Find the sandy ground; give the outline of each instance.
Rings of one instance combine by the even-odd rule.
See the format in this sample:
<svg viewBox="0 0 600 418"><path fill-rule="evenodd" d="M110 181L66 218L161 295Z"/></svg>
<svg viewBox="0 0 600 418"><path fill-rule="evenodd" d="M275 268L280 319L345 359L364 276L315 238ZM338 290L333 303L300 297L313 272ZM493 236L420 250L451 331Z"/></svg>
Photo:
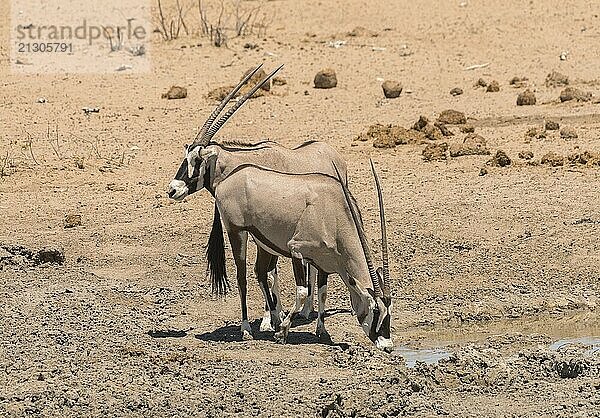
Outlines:
<svg viewBox="0 0 600 418"><path fill-rule="evenodd" d="M545 153L600 152L600 11L594 1L470 1L462 8L459 1L268 1L273 18L264 38L230 39L227 49L211 47L205 38L185 37L167 43L156 40L151 51L154 72L144 75L70 75L20 76L11 74L6 30L9 4L0 3L2 35L0 47L0 164L5 175L0 180L0 415L62 416L401 416L600 416L600 361L598 351L580 344L550 350L551 343L564 337L600 337L598 306L600 259L599 167L590 164L530 165L516 155L531 150L537 163ZM331 279L327 326L334 343L323 344L313 335L315 321L296 324L286 345L275 344L270 333L257 333L255 341L240 341L237 291L222 301L211 296L203 253L212 217L213 200L205 190L179 204L168 201L164 191L180 163L183 143L188 143L216 103L205 96L211 89L236 82L245 70L261 61L270 69L283 62L286 85L273 87L273 94L251 100L219 134L219 138L251 141L268 138L289 146L315 138L336 147L348 161L351 187L361 205L373 248L378 249L378 218L367 158L373 158L382 175L392 255L395 344L413 348L445 347L451 358L408 369L401 354L386 355L373 349L349 311L348 293L337 276ZM514 162L505 168L485 166L491 156L467 156L439 162L423 162L423 143L380 149L353 139L374 123L410 126L423 114L433 121L444 109L462 110L493 153L502 148ZM568 75L572 86L594 93L592 101L559 103L560 87L547 87L543 81L553 69ZM527 140L525 132L549 119L576 130L579 138L564 140L556 130ZM47 246L64 249L65 265L39 263L27 253ZM513 76L526 77L538 100L535 106L516 106L516 96L526 88L508 85ZM313 89L313 75L325 66L337 70L338 87L328 90ZM280 262L285 307L291 307L294 289L289 263ZM398 99L383 99L380 79L400 80L405 89ZM257 319L262 316L262 294L250 277L250 316ZM185 100L164 100L159 97L174 83L189 89ZM499 81L500 91L492 94L473 86L479 78ZM81 214L82 226L64 229L64 217ZM378 34L351 37L346 34L358 25ZM456 134L442 141L461 142L464 136L458 127L449 127ZM100 114L83 115L83 106L99 106ZM327 45L336 39L348 42L338 49ZM469 65L491 63L483 69L465 70ZM448 92L460 86L465 93L455 97ZM49 144L58 131L58 152ZM258 43L258 49L244 49L245 42ZM30 134L35 162L26 144ZM560 51L569 51L566 61L559 60Z"/></svg>

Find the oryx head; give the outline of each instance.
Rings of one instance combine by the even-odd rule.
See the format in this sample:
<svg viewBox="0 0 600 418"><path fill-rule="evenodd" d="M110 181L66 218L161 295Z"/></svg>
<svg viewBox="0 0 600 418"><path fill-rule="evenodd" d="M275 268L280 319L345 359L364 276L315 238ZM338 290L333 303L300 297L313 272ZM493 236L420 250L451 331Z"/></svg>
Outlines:
<svg viewBox="0 0 600 418"><path fill-rule="evenodd" d="M187 196L203 188L207 183L206 177L210 168L210 159L216 155L215 150L207 146L217 132L227 121L244 103L250 97L277 72L284 66L281 65L246 93L224 114L215 122L216 119L228 103L262 66L261 64L243 78L240 82L221 102L214 110L204 124L192 144L184 146L184 158L174 178L169 184L167 193L170 198L177 200L181 200Z"/></svg>
<svg viewBox="0 0 600 418"><path fill-rule="evenodd" d="M382 193L379 179L372 160L370 160L371 169L375 180L378 198L382 240L381 239L383 266L375 270L367 239L362 225L359 219L358 211L347 187L334 164L335 169L342 187L344 195L354 222L365 257L372 286L372 289L367 289L371 297L368 302L367 314L359 320L365 333L378 348L390 353L393 348L391 336L391 312L392 306L387 237Z"/></svg>

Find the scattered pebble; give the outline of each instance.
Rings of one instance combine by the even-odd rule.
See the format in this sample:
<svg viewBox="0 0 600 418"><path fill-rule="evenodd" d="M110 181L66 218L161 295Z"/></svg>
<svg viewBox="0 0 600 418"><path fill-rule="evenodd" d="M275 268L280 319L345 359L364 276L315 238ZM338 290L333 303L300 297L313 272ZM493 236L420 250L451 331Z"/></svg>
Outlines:
<svg viewBox="0 0 600 418"><path fill-rule="evenodd" d="M327 68L320 71L315 75L314 80L314 84L315 88L326 89L333 88L337 86L337 78L336 74L334 70L330 68Z"/></svg>
<svg viewBox="0 0 600 418"><path fill-rule="evenodd" d="M348 31L347 36L354 37L377 37L378 33L361 26L357 26L349 32Z"/></svg>
<svg viewBox="0 0 600 418"><path fill-rule="evenodd" d="M545 129L548 130L558 130L560 127L559 123L555 121L551 120L547 120L545 123Z"/></svg>
<svg viewBox="0 0 600 418"><path fill-rule="evenodd" d="M517 105L520 106L531 105L535 105L536 103L536 96L529 88L518 95L517 100Z"/></svg>
<svg viewBox="0 0 600 418"><path fill-rule="evenodd" d="M402 91L402 85L400 82L389 80L387 80L382 83L382 87L384 94L386 98L395 98L399 97Z"/></svg>
<svg viewBox="0 0 600 418"><path fill-rule="evenodd" d="M573 100L586 102L592 100L592 93L588 91L584 91L573 87L568 87L561 91L559 98L561 102L569 101Z"/></svg>
<svg viewBox="0 0 600 418"><path fill-rule="evenodd" d="M187 89L183 87L177 86L171 86L167 93L163 93L161 97L163 98L170 99L182 99L187 97Z"/></svg>
<svg viewBox="0 0 600 418"><path fill-rule="evenodd" d="M499 83L495 80L493 80L487 85L486 92L498 92L500 91L500 87Z"/></svg>
<svg viewBox="0 0 600 418"><path fill-rule="evenodd" d="M434 125L435 127L439 129L439 130L443 136L452 136L455 134L447 128L445 124L439 122L435 122Z"/></svg>
<svg viewBox="0 0 600 418"><path fill-rule="evenodd" d="M440 123L452 125L462 124L466 124L467 121L464 113L456 110L448 109L450 110L445 110L438 115L437 121Z"/></svg>
<svg viewBox="0 0 600 418"><path fill-rule="evenodd" d="M505 167L510 165L511 164L511 160L505 152L501 150L498 150L494 157L488 162L493 166L500 167Z"/></svg>
<svg viewBox="0 0 600 418"><path fill-rule="evenodd" d="M571 127L564 127L560 130L560 134L561 138L566 139L575 139L579 136L578 135L575 129Z"/></svg>
<svg viewBox="0 0 600 418"><path fill-rule="evenodd" d="M462 143L455 143L450 145L449 150L451 157L457 157L471 155L487 155L491 154L487 146L486 140L482 136L473 133L466 136Z"/></svg>
<svg viewBox="0 0 600 418"><path fill-rule="evenodd" d="M468 134L469 133L473 133L475 132L475 128L474 126L470 124L466 124L460 128L462 133Z"/></svg>
<svg viewBox="0 0 600 418"><path fill-rule="evenodd" d="M543 156L541 160L541 164L544 164L549 165L553 167L563 166L564 164L564 156L561 155L554 152L548 152Z"/></svg>
<svg viewBox="0 0 600 418"><path fill-rule="evenodd" d="M517 88L526 86L528 81L528 78L526 77L514 77L510 80L509 84L512 86Z"/></svg>
<svg viewBox="0 0 600 418"><path fill-rule="evenodd" d="M527 151L523 151L519 152L518 156L520 159L531 160L534 156L533 152L528 150Z"/></svg>
<svg viewBox="0 0 600 418"><path fill-rule="evenodd" d="M481 78L480 78L476 81L475 86L476 87L487 87L488 83L485 79Z"/></svg>
<svg viewBox="0 0 600 418"><path fill-rule="evenodd" d="M565 86L569 84L569 80L568 76L565 75L554 70L552 72L547 75L545 82L546 87L558 87Z"/></svg>
<svg viewBox="0 0 600 418"><path fill-rule="evenodd" d="M83 225L82 224L82 218L80 214L66 214L64 220L64 228L66 229L75 227Z"/></svg>
<svg viewBox="0 0 600 418"><path fill-rule="evenodd" d="M377 148L391 148L397 145L410 144L408 143L417 144L425 142L426 138L423 133L413 129L409 129L396 125L389 125L375 124L370 126L366 133L361 134L356 137L354 141L364 141L373 140L373 146Z"/></svg>
<svg viewBox="0 0 600 418"><path fill-rule="evenodd" d="M462 95L463 93L463 89L459 87L456 87L452 89L451 88L450 93L453 97L454 96Z"/></svg>
<svg viewBox="0 0 600 418"><path fill-rule="evenodd" d="M440 143L436 143L428 144L422 152L422 154L424 161L442 161L447 159L448 144L444 142Z"/></svg>
<svg viewBox="0 0 600 418"><path fill-rule="evenodd" d="M42 97L40 97L37 99L37 103L41 103L42 104L47 102L46 98Z"/></svg>
<svg viewBox="0 0 600 418"><path fill-rule="evenodd" d="M525 132L526 137L533 138L541 139L546 138L546 134L543 128L536 127L532 127L528 129L526 133Z"/></svg>
<svg viewBox="0 0 600 418"><path fill-rule="evenodd" d="M479 176L484 176L488 174L488 169L485 167L483 167L480 169Z"/></svg>

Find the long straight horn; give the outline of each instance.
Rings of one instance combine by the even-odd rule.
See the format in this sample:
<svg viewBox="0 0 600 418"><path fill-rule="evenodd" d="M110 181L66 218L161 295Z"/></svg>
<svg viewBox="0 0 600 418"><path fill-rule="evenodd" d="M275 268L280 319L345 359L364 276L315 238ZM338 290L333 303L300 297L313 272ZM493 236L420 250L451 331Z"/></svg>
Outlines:
<svg viewBox="0 0 600 418"><path fill-rule="evenodd" d="M244 103L247 100L264 84L280 70L284 66L282 64L251 89L250 91L245 94L214 124L210 127L206 135L209 141L227 121Z"/></svg>
<svg viewBox="0 0 600 418"><path fill-rule="evenodd" d="M343 191L346 202L350 210L352 218L358 232L359 238L365 257L370 277L373 285L373 289L377 297L381 297L383 295L375 269L373 265L372 259L366 236L362 227L359 221L359 217L357 212L350 197L350 193L346 184L343 180L335 163L332 162Z"/></svg>
<svg viewBox="0 0 600 418"><path fill-rule="evenodd" d="M383 263L383 292L385 296L390 296L391 287L389 269L389 260L387 238L386 226L384 209L384 205L381 188L379 177L375 170L374 164L371 158L369 159L377 190L380 218L382 255Z"/></svg>
<svg viewBox="0 0 600 418"><path fill-rule="evenodd" d="M247 74L240 82L220 103L213 111L202 127L199 132L196 136L193 145L207 145L210 139L211 138L206 138L206 134L209 129L215 120L219 115L228 103L239 91L250 79L253 76L259 71L263 64L261 63L252 71Z"/></svg>

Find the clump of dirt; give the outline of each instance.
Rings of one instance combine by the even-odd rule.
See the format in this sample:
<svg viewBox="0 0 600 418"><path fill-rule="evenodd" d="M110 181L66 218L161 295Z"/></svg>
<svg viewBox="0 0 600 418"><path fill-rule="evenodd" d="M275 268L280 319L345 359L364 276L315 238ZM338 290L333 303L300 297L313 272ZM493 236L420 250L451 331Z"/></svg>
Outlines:
<svg viewBox="0 0 600 418"><path fill-rule="evenodd" d="M0 270L5 266L10 266L20 268L35 266L51 263L62 265L65 261L64 250L57 248L45 247L38 250L33 250L21 245L0 245Z"/></svg>
<svg viewBox="0 0 600 418"><path fill-rule="evenodd" d="M454 125L463 124L467 123L466 117L464 113L453 109L449 109L441 112L437 119L437 122L444 124Z"/></svg>
<svg viewBox="0 0 600 418"><path fill-rule="evenodd" d="M546 138L546 133L544 129L539 127L530 127L526 132L525 134L526 138L533 138L542 139Z"/></svg>
<svg viewBox="0 0 600 418"><path fill-rule="evenodd" d="M564 127L560 130L560 134L561 138L566 139L574 139L578 138L578 135L575 129L571 127Z"/></svg>
<svg viewBox="0 0 600 418"><path fill-rule="evenodd" d="M561 91L559 98L561 102L571 101L574 100L578 101L585 102L591 101L592 97L592 93L588 91L584 91L573 87L568 87Z"/></svg>
<svg viewBox="0 0 600 418"><path fill-rule="evenodd" d="M425 116L421 115L418 120L417 120L413 126L413 129L416 130L421 131L426 125L430 124L430 123L429 119Z"/></svg>
<svg viewBox="0 0 600 418"><path fill-rule="evenodd" d="M533 159L534 155L532 151L528 150L524 150L526 151L520 151L518 155L518 156L520 159L529 160Z"/></svg>
<svg viewBox="0 0 600 418"><path fill-rule="evenodd" d="M569 84L569 80L568 76L565 75L554 70L552 72L547 75L545 82L546 87L558 87L565 86Z"/></svg>
<svg viewBox="0 0 600 418"><path fill-rule="evenodd" d="M462 143L455 143L450 145L449 150L451 157L457 157L471 155L489 155L490 151L487 147L486 140L481 136L477 134L472 133L467 135Z"/></svg>
<svg viewBox="0 0 600 418"><path fill-rule="evenodd" d="M82 218L80 214L66 214L65 216L63 225L65 229L76 227L82 225Z"/></svg>
<svg viewBox="0 0 600 418"><path fill-rule="evenodd" d="M443 161L447 159L448 145L445 141L441 143L436 143L428 144L422 152L423 159L428 162L433 161Z"/></svg>
<svg viewBox="0 0 600 418"><path fill-rule="evenodd" d="M257 84L263 80L267 75L263 68L256 72L233 98L246 94ZM251 99L261 97L269 93L271 89L271 83L278 85L282 85L288 83L283 77L273 77L275 78L263 84L251 97ZM236 87L232 85L218 87L210 91L207 96L210 100L221 101ZM254 71L254 68L248 68L240 79L241 80L251 72Z"/></svg>
<svg viewBox="0 0 600 418"><path fill-rule="evenodd" d="M559 123L555 121L551 120L547 120L545 123L545 129L548 130L558 130L560 127Z"/></svg>
<svg viewBox="0 0 600 418"><path fill-rule="evenodd" d="M335 70L329 68L325 68L317 73L314 78L314 84L315 88L322 89L328 89L333 88L337 86L337 78Z"/></svg>
<svg viewBox="0 0 600 418"><path fill-rule="evenodd" d="M476 87L487 87L488 83L485 79L481 78L479 78L474 85Z"/></svg>
<svg viewBox="0 0 600 418"><path fill-rule="evenodd" d="M483 167L480 169L479 176L484 176L488 174L488 169L485 167Z"/></svg>
<svg viewBox="0 0 600 418"><path fill-rule="evenodd" d="M570 154L567 158L571 164L591 165L596 165L596 166L600 165L600 153L587 151L582 151L584 152Z"/></svg>
<svg viewBox="0 0 600 418"><path fill-rule="evenodd" d="M435 122L434 125L435 127L439 129L439 130L443 136L452 136L455 134L447 128L445 124L439 122Z"/></svg>
<svg viewBox="0 0 600 418"><path fill-rule="evenodd" d="M475 128L473 125L467 124L461 127L461 132L466 134L473 133L475 132Z"/></svg>
<svg viewBox="0 0 600 418"><path fill-rule="evenodd" d="M512 161L511 160L506 153L502 150L498 150L494 157L488 162L491 165L497 167L505 167L510 165Z"/></svg>
<svg viewBox="0 0 600 418"><path fill-rule="evenodd" d="M389 80L387 80L382 83L382 87L384 94L385 98L395 98L399 97L402 91L403 87L401 83L397 81Z"/></svg>
<svg viewBox="0 0 600 418"><path fill-rule="evenodd" d="M514 76L509 82L510 85L516 88L524 87L527 86L528 78L526 77L518 77Z"/></svg>
<svg viewBox="0 0 600 418"><path fill-rule="evenodd" d="M376 37L380 34L374 31L361 26L357 26L349 32L347 34L348 36L353 37Z"/></svg>
<svg viewBox="0 0 600 418"><path fill-rule="evenodd" d="M411 129L407 129L403 127L395 125L391 125L374 124L369 127L366 133L362 133L355 138L355 141L363 141L373 140L373 146L377 148L392 148L397 145L410 144L419 144L425 142L426 138L424 134L418 131Z"/></svg>
<svg viewBox="0 0 600 418"><path fill-rule="evenodd" d="M517 96L517 105L519 106L534 105L536 104L536 98L535 94L529 89L527 89L521 93Z"/></svg>
<svg viewBox="0 0 600 418"><path fill-rule="evenodd" d="M227 96L229 92L233 90L235 86L221 86L223 87L218 87L210 91L207 95L209 99L217 101L221 101ZM239 91L237 95L235 96L239 95Z"/></svg>
<svg viewBox="0 0 600 418"><path fill-rule="evenodd" d="M552 167L564 166L565 157L552 151L547 153L541 158L541 164L549 165Z"/></svg>
<svg viewBox="0 0 600 418"><path fill-rule="evenodd" d="M168 91L168 92L162 94L161 98L172 99L182 99L187 97L187 90L185 87L175 86L171 86L171 87Z"/></svg>
<svg viewBox="0 0 600 418"><path fill-rule="evenodd" d="M499 81L493 80L487 85L486 92L499 92L500 90L500 86L498 82Z"/></svg>
<svg viewBox="0 0 600 418"><path fill-rule="evenodd" d="M455 96L462 95L464 93L462 88L458 87L457 87L450 89L450 95Z"/></svg>
<svg viewBox="0 0 600 418"><path fill-rule="evenodd" d="M240 90L240 94L244 94L250 90L257 84L267 77L267 74L264 69L261 68L251 77L244 87ZM265 92L269 92L271 88L271 79L261 86L257 93L261 90ZM244 73L240 79L240 81L253 71L254 71L254 67L249 67ZM260 97L255 94L254 93L253 97Z"/></svg>
<svg viewBox="0 0 600 418"><path fill-rule="evenodd" d="M279 76L274 76L272 79L272 84L276 86L282 86L287 84L287 80L283 77Z"/></svg>

